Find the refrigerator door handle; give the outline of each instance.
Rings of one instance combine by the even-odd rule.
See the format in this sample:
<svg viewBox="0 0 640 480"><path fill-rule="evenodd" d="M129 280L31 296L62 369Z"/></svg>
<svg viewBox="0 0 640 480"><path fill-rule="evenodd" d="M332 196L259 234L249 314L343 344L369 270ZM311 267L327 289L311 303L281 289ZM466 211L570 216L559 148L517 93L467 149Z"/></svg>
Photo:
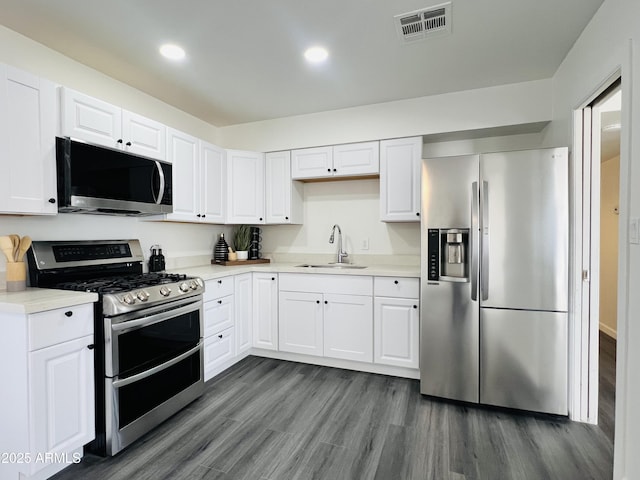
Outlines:
<svg viewBox="0 0 640 480"><path fill-rule="evenodd" d="M481 279L481 300L487 300L489 291L489 242L490 238L489 233L489 219L488 196L488 182L483 180L481 188L481 202L480 206L481 210L480 226L482 237L480 247L482 256L480 269Z"/></svg>
<svg viewBox="0 0 640 480"><path fill-rule="evenodd" d="M471 254L471 269L470 273L471 291L471 299L476 302L478 298L478 277L479 233L479 199L478 182L472 182L472 189L471 222L470 248Z"/></svg>

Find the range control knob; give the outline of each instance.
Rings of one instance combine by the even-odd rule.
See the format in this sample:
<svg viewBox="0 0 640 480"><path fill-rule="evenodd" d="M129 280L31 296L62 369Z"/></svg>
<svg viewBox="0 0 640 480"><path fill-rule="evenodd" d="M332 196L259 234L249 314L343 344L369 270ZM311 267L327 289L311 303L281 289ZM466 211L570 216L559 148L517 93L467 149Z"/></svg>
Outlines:
<svg viewBox="0 0 640 480"><path fill-rule="evenodd" d="M189 283L189 287L193 290L196 290L198 288L198 284L195 280L191 280Z"/></svg>
<svg viewBox="0 0 640 480"><path fill-rule="evenodd" d="M185 282L184 282L180 284L179 288L181 292L187 292L189 289L189 285Z"/></svg>
<svg viewBox="0 0 640 480"><path fill-rule="evenodd" d="M171 291L171 290L169 287L163 286L160 289L160 294L166 297L170 295Z"/></svg>
<svg viewBox="0 0 640 480"><path fill-rule="evenodd" d="M140 301L144 302L148 300L150 296L150 295L147 291L143 290L136 292L136 296Z"/></svg>
<svg viewBox="0 0 640 480"><path fill-rule="evenodd" d="M125 295L122 300L123 302L129 305L131 305L135 304L135 300L136 301L134 296L128 293L128 294Z"/></svg>
<svg viewBox="0 0 640 480"><path fill-rule="evenodd" d="M197 277L199 278L196 278L196 281L199 287L203 288L205 285L204 286L204 282L201 278Z"/></svg>

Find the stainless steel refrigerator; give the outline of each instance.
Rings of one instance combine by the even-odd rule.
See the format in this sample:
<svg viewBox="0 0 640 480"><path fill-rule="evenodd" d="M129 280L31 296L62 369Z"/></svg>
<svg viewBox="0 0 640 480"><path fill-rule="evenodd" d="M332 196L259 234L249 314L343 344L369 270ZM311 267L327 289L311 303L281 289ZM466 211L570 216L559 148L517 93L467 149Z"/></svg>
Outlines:
<svg viewBox="0 0 640 480"><path fill-rule="evenodd" d="M421 393L456 400L562 415L568 414L568 379L568 152L566 148L547 149L425 159L422 165L422 263L420 346Z"/></svg>

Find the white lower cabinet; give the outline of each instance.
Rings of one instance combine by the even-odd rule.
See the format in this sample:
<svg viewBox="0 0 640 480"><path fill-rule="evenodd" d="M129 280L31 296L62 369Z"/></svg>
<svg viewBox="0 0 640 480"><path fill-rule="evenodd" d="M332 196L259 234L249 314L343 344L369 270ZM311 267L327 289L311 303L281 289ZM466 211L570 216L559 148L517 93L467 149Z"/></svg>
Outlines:
<svg viewBox="0 0 640 480"><path fill-rule="evenodd" d="M419 284L418 278L390 277L375 277L374 282L374 362L380 364L417 369L419 365Z"/></svg>
<svg viewBox="0 0 640 480"><path fill-rule="evenodd" d="M365 276L291 274L281 274L279 333L279 347L281 351L365 362L373 362L373 278Z"/></svg>
<svg viewBox="0 0 640 480"><path fill-rule="evenodd" d="M235 327L236 347L236 355L247 355L252 345L253 313L253 302L252 285L253 273L246 273L235 276L234 280L235 294L235 305L236 323Z"/></svg>
<svg viewBox="0 0 640 480"><path fill-rule="evenodd" d="M279 350L287 352L323 356L323 295L318 293L294 292L286 291L279 294L279 306L280 310L279 325Z"/></svg>
<svg viewBox="0 0 640 480"><path fill-rule="evenodd" d="M234 277L230 276L205 282L205 290L203 307L204 317L204 380L207 381L222 371L234 362L236 351L234 337L235 322Z"/></svg>
<svg viewBox="0 0 640 480"><path fill-rule="evenodd" d="M235 351L234 328L232 327L205 338L204 351L204 369L205 373L204 380L207 381L234 363Z"/></svg>
<svg viewBox="0 0 640 480"><path fill-rule="evenodd" d="M419 311L417 299L411 299L376 297L374 301L375 306L374 311L374 359L375 363L412 368L418 368L419 362L418 346L419 342Z"/></svg>
<svg viewBox="0 0 640 480"><path fill-rule="evenodd" d="M278 275L274 273L253 272L253 347L271 350L278 350Z"/></svg>
<svg viewBox="0 0 640 480"><path fill-rule="evenodd" d="M373 309L372 296L324 294L324 347L323 352L325 357L337 358L365 362L373 362Z"/></svg>
<svg viewBox="0 0 640 480"><path fill-rule="evenodd" d="M0 423L2 430L0 437L0 452L16 454L15 462L1 463L0 478L5 479L46 479L82 457L82 447L95 438L93 307L92 303L68 308L47 311L29 315L9 314L0 315L4 330L0 342L0 376L7 384L0 398Z"/></svg>

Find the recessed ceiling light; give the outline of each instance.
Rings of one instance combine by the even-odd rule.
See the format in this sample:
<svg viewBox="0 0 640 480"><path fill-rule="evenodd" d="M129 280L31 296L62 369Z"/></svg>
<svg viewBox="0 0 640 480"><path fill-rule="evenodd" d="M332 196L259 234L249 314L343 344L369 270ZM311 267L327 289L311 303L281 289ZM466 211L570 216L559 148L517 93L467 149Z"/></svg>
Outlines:
<svg viewBox="0 0 640 480"><path fill-rule="evenodd" d="M172 60L182 60L185 56L185 51L180 47L174 44L164 44L159 49L161 54L165 57Z"/></svg>
<svg viewBox="0 0 640 480"><path fill-rule="evenodd" d="M324 61L328 58L328 51L322 47L317 46L315 47L310 47L304 52L304 56L306 60L312 63L320 63Z"/></svg>

